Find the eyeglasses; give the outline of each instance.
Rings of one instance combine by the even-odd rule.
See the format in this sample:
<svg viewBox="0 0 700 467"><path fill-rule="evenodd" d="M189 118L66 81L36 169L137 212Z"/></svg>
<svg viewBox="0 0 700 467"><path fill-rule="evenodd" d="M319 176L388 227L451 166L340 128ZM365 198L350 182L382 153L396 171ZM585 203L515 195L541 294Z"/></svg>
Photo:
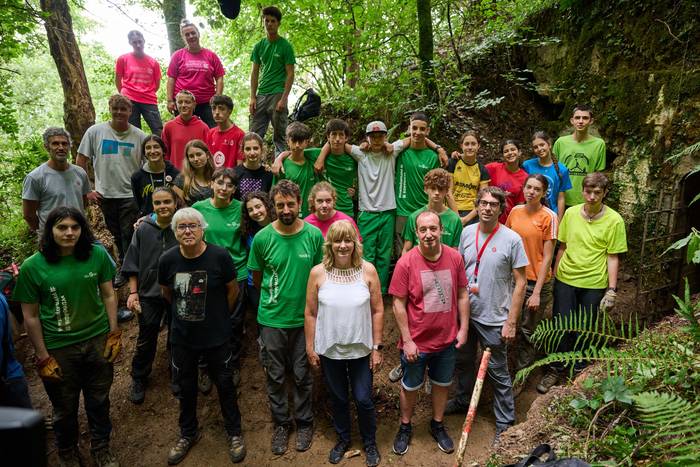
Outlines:
<svg viewBox="0 0 700 467"><path fill-rule="evenodd" d="M178 224L176 227L177 230L181 232L185 232L187 230L193 231L198 229L202 226L199 224Z"/></svg>
<svg viewBox="0 0 700 467"><path fill-rule="evenodd" d="M486 207L488 206L492 208L496 208L500 207L500 202L498 201L494 202L490 202L485 200L480 200L477 204L481 207Z"/></svg>

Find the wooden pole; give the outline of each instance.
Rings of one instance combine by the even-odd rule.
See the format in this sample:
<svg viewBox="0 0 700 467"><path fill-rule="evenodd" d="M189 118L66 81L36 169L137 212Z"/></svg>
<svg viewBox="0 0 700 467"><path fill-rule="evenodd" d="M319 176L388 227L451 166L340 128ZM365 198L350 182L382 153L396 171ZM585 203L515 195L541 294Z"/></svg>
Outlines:
<svg viewBox="0 0 700 467"><path fill-rule="evenodd" d="M461 467L464 459L468 437L472 427L473 422L475 418L480 397L491 353L491 349L487 347L483 353L468 411L464 422L461 436L456 456L455 467Z"/></svg>

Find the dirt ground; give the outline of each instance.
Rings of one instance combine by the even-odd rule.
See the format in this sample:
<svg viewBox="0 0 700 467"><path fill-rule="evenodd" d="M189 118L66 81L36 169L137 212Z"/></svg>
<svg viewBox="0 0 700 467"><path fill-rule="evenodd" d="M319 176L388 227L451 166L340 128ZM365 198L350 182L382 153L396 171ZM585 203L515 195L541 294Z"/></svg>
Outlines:
<svg viewBox="0 0 700 467"><path fill-rule="evenodd" d="M122 325L124 348L115 365L115 378L111 393L113 431L112 448L123 466L141 466L166 465L168 451L178 438L178 405L169 388L165 339L165 330L161 333L158 352L144 404L136 407L128 399L130 384L130 364L138 331L136 319ZM257 466L320 465L328 463L327 456L336 439L330 420L330 412L320 373L314 374L315 433L311 450L301 453L294 451L294 433L290 440L290 448L284 456L274 456L269 449L273 425L270 419L263 371L257 359L257 346L254 340L254 323L251 318L247 324L246 346L247 352L242 361L241 395L239 401L248 456L241 465ZM402 457L392 454L391 447L398 425L398 384L389 383L388 372L399 360L394 346L399 336L388 301L385 305L385 340L389 348L385 353L385 361L374 380L377 411L377 439L383 465L422 466L453 465L455 457L440 452L428 431L430 416L430 398L422 390L413 420L414 434L408 453ZM203 437L180 465L187 466L219 466L231 464L227 453L226 438L215 388L208 396L199 396L198 415ZM468 444L464 465L483 465L492 453L491 445L495 432L490 393L487 383ZM32 365L25 365L29 380L31 397L35 407L47 416L51 413L49 401ZM529 383L516 399L517 422L523 421L529 408L538 395L534 388L536 377L531 377ZM464 415L446 416L446 424L457 446ZM81 407L81 448L84 458L89 458L89 437L84 413ZM17 342L19 357L30 362L33 352L26 337ZM50 466L57 465L57 457L53 443L53 434L49 430L47 442ZM363 454L343 461L340 465L355 466L366 465ZM353 448L361 449L361 440L354 425ZM523 454L535 446L523 446Z"/></svg>

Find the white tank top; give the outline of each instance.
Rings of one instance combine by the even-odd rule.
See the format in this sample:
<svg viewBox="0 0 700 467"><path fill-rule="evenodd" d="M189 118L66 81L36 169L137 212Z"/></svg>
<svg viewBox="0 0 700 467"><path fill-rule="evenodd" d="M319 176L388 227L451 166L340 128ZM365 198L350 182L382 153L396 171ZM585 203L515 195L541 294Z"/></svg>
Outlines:
<svg viewBox="0 0 700 467"><path fill-rule="evenodd" d="M348 269L340 269L334 268L325 271L325 280L319 288L318 295L318 307L314 345L317 353L328 358L341 360L361 358L372 352L372 321L369 289L364 280L363 267Z"/></svg>

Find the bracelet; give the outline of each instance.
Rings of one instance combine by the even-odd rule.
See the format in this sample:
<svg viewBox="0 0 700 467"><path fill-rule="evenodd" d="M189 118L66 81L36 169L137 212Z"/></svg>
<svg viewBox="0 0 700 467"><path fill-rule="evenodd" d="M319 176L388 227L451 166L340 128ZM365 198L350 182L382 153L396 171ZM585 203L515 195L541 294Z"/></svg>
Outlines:
<svg viewBox="0 0 700 467"><path fill-rule="evenodd" d="M130 292L129 295L138 294L138 292L136 291L132 291L134 292Z"/></svg>

